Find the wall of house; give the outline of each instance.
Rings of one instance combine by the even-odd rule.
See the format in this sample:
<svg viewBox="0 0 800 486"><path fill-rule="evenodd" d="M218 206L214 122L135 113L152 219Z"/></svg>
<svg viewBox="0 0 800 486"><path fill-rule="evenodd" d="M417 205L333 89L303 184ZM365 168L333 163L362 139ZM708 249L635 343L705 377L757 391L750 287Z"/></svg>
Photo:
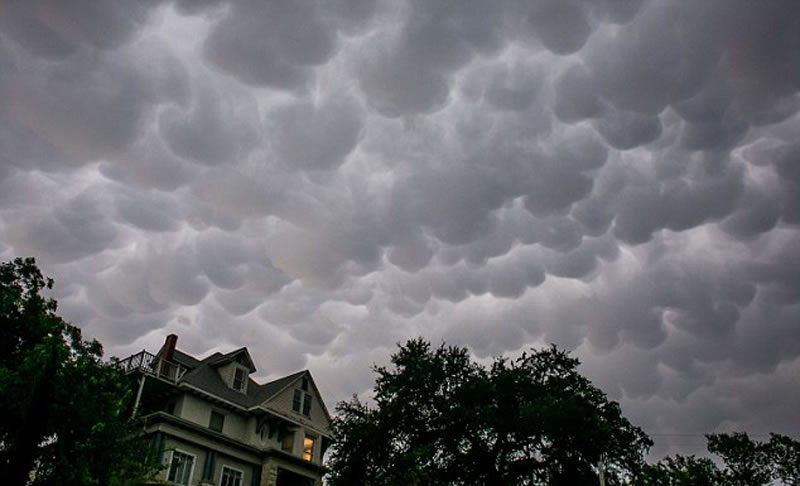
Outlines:
<svg viewBox="0 0 800 486"><path fill-rule="evenodd" d="M216 368L221 377L223 381L226 385L231 386L233 379L233 371L235 366L231 363L232 364L227 364Z"/></svg>
<svg viewBox="0 0 800 486"><path fill-rule="evenodd" d="M303 425L307 425L315 429L327 434L329 433L329 422L323 410L322 405L312 387L309 387L309 392L312 397L312 403L309 417L294 411L292 407L294 392L295 389L300 389L301 380L298 380L294 386L289 387L269 402L269 407L286 415Z"/></svg>
<svg viewBox="0 0 800 486"><path fill-rule="evenodd" d="M221 478L223 466L225 466L243 472L242 486L250 486L252 483L252 478L254 474L259 474L260 471L257 466L240 461L232 457L224 455L218 455L215 465L213 484L217 485L221 484Z"/></svg>
<svg viewBox="0 0 800 486"><path fill-rule="evenodd" d="M164 448L163 461L166 467L159 475L160 479L167 481L173 454L175 450L192 455L194 458L190 480L190 486L196 486L200 484L204 462L206 461L207 450L192 444L176 440L171 437L166 437L164 444Z"/></svg>
<svg viewBox="0 0 800 486"><path fill-rule="evenodd" d="M185 394L182 400L180 417L203 426L208 426L211 408L211 404L192 395Z"/></svg>
<svg viewBox="0 0 800 486"><path fill-rule="evenodd" d="M159 476L162 480L167 481L171 464L173 451L177 450L194 456L193 468L189 486L199 486L209 484L220 485L223 465L242 472L242 486L250 486L254 474L259 474L260 470L258 465L240 460L232 456L217 451L215 462L213 477L211 481L203 481L202 474L209 449L191 443L172 436L167 436L164 443L164 451L163 460L166 467Z"/></svg>
<svg viewBox="0 0 800 486"><path fill-rule="evenodd" d="M322 484L321 477L319 473L309 471L297 465L281 459L278 457L269 457L263 466L260 486L274 486L280 469L285 469L307 477L314 480L314 486L318 486Z"/></svg>
<svg viewBox="0 0 800 486"><path fill-rule="evenodd" d="M209 426L212 409L221 413L225 416L222 433L238 440L250 443L252 438L252 433L248 426L249 422L248 418L230 409L216 406L210 402L196 396L185 394L182 400L180 417L205 427Z"/></svg>

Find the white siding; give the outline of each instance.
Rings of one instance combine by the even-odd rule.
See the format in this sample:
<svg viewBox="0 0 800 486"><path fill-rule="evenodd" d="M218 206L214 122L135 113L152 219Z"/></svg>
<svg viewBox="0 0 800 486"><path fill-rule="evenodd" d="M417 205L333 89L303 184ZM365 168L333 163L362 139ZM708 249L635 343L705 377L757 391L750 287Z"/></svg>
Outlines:
<svg viewBox="0 0 800 486"><path fill-rule="evenodd" d="M323 410L321 402L315 391L313 386L309 386L309 391L304 393L309 393L312 398L312 403L310 412L310 416L306 416L301 413L295 412L292 407L293 398L295 389L300 389L300 379L294 385L288 388L267 403L267 407L271 408L283 414L304 425L308 425L327 434L329 433L330 428L330 424Z"/></svg>
<svg viewBox="0 0 800 486"><path fill-rule="evenodd" d="M216 406L209 402L197 397L188 394L183 397L180 417L204 427L208 427L210 420L212 409L225 415L222 433L243 442L252 443L252 433L248 426L249 420L235 411L228 409Z"/></svg>

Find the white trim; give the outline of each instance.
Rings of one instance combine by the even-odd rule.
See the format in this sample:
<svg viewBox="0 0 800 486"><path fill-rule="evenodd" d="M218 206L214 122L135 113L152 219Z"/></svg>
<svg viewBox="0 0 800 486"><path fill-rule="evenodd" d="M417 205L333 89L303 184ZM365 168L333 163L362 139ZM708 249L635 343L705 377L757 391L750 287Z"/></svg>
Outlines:
<svg viewBox="0 0 800 486"><path fill-rule="evenodd" d="M168 480L172 469L172 465L175 451L176 452L183 454L192 458L192 465L189 472L189 477L186 486L190 486L192 483L192 479L196 463L197 456L187 451L177 448L172 448L170 451L170 458L168 462L168 466L166 472L166 482L172 484L178 484L182 485L183 483Z"/></svg>
<svg viewBox="0 0 800 486"><path fill-rule="evenodd" d="M227 465L222 465L221 468L220 478L219 482L220 486L222 485L222 482L224 474L224 470L227 469L237 472L241 474L241 481L239 486L243 486L245 474L244 471Z"/></svg>
<svg viewBox="0 0 800 486"><path fill-rule="evenodd" d="M185 388L193 390L199 392L203 395L210 398L227 404L239 410L248 411L249 409L243 406L236 403L230 401L196 386L189 384L184 382L180 384L179 388Z"/></svg>

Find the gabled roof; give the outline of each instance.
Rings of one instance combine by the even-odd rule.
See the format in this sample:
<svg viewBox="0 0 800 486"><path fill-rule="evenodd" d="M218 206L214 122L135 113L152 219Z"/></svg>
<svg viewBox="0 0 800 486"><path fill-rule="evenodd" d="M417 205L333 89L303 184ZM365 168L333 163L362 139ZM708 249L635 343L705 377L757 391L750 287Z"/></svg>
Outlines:
<svg viewBox="0 0 800 486"><path fill-rule="evenodd" d="M232 362L236 362L247 367L251 373L256 371L256 368L252 359L246 347L243 347L225 354L215 353L202 361L213 366L221 366Z"/></svg>
<svg viewBox="0 0 800 486"><path fill-rule="evenodd" d="M208 394L243 408L250 408L265 402L290 385L308 372L304 370L263 384L260 384L249 378L245 393L234 390L224 381L216 369L220 365L231 362L235 358L241 356L245 357L253 363L245 347L226 354L215 353L200 361L182 352L175 350L174 359L188 368L187 372L183 375L178 384L186 384Z"/></svg>
<svg viewBox="0 0 800 486"><path fill-rule="evenodd" d="M176 349L173 355L173 360L177 363L187 368L188 369L192 369L198 366L202 362L191 356Z"/></svg>

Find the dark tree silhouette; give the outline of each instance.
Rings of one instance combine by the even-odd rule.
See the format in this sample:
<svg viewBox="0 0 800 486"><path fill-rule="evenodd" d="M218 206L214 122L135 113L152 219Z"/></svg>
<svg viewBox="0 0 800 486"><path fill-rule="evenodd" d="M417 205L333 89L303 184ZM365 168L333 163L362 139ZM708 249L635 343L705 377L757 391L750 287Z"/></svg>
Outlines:
<svg viewBox="0 0 800 486"><path fill-rule="evenodd" d="M624 418L619 407L577 372L578 361L554 347L530 352L514 360L498 358L487 368L472 361L466 348L444 346L434 349L424 340L413 340L400 347L391 359L392 368L378 367L373 407L361 402L357 397L339 404L335 426L337 440L331 451L329 482L331 486L357 485L374 486L405 485L597 485L602 474L606 485L622 484L631 479L644 467L643 457L652 443L643 431Z"/></svg>
<svg viewBox="0 0 800 486"><path fill-rule="evenodd" d="M96 341L83 341L80 330L59 317L55 300L43 297L41 292L52 287L53 281L42 276L33 259L28 258L0 264L0 476L6 485L122 485L146 477L157 467L143 440L143 428L131 418L129 381L117 368L102 362L102 346Z"/></svg>
<svg viewBox="0 0 800 486"><path fill-rule="evenodd" d="M800 442L784 435L772 434L768 442L753 441L745 432L707 435L708 451L718 457L722 467L718 467L711 459L692 456L680 456L668 457L658 463L646 467L636 483L640 486L762 486L772 484L780 484L792 486L800 485Z"/></svg>

